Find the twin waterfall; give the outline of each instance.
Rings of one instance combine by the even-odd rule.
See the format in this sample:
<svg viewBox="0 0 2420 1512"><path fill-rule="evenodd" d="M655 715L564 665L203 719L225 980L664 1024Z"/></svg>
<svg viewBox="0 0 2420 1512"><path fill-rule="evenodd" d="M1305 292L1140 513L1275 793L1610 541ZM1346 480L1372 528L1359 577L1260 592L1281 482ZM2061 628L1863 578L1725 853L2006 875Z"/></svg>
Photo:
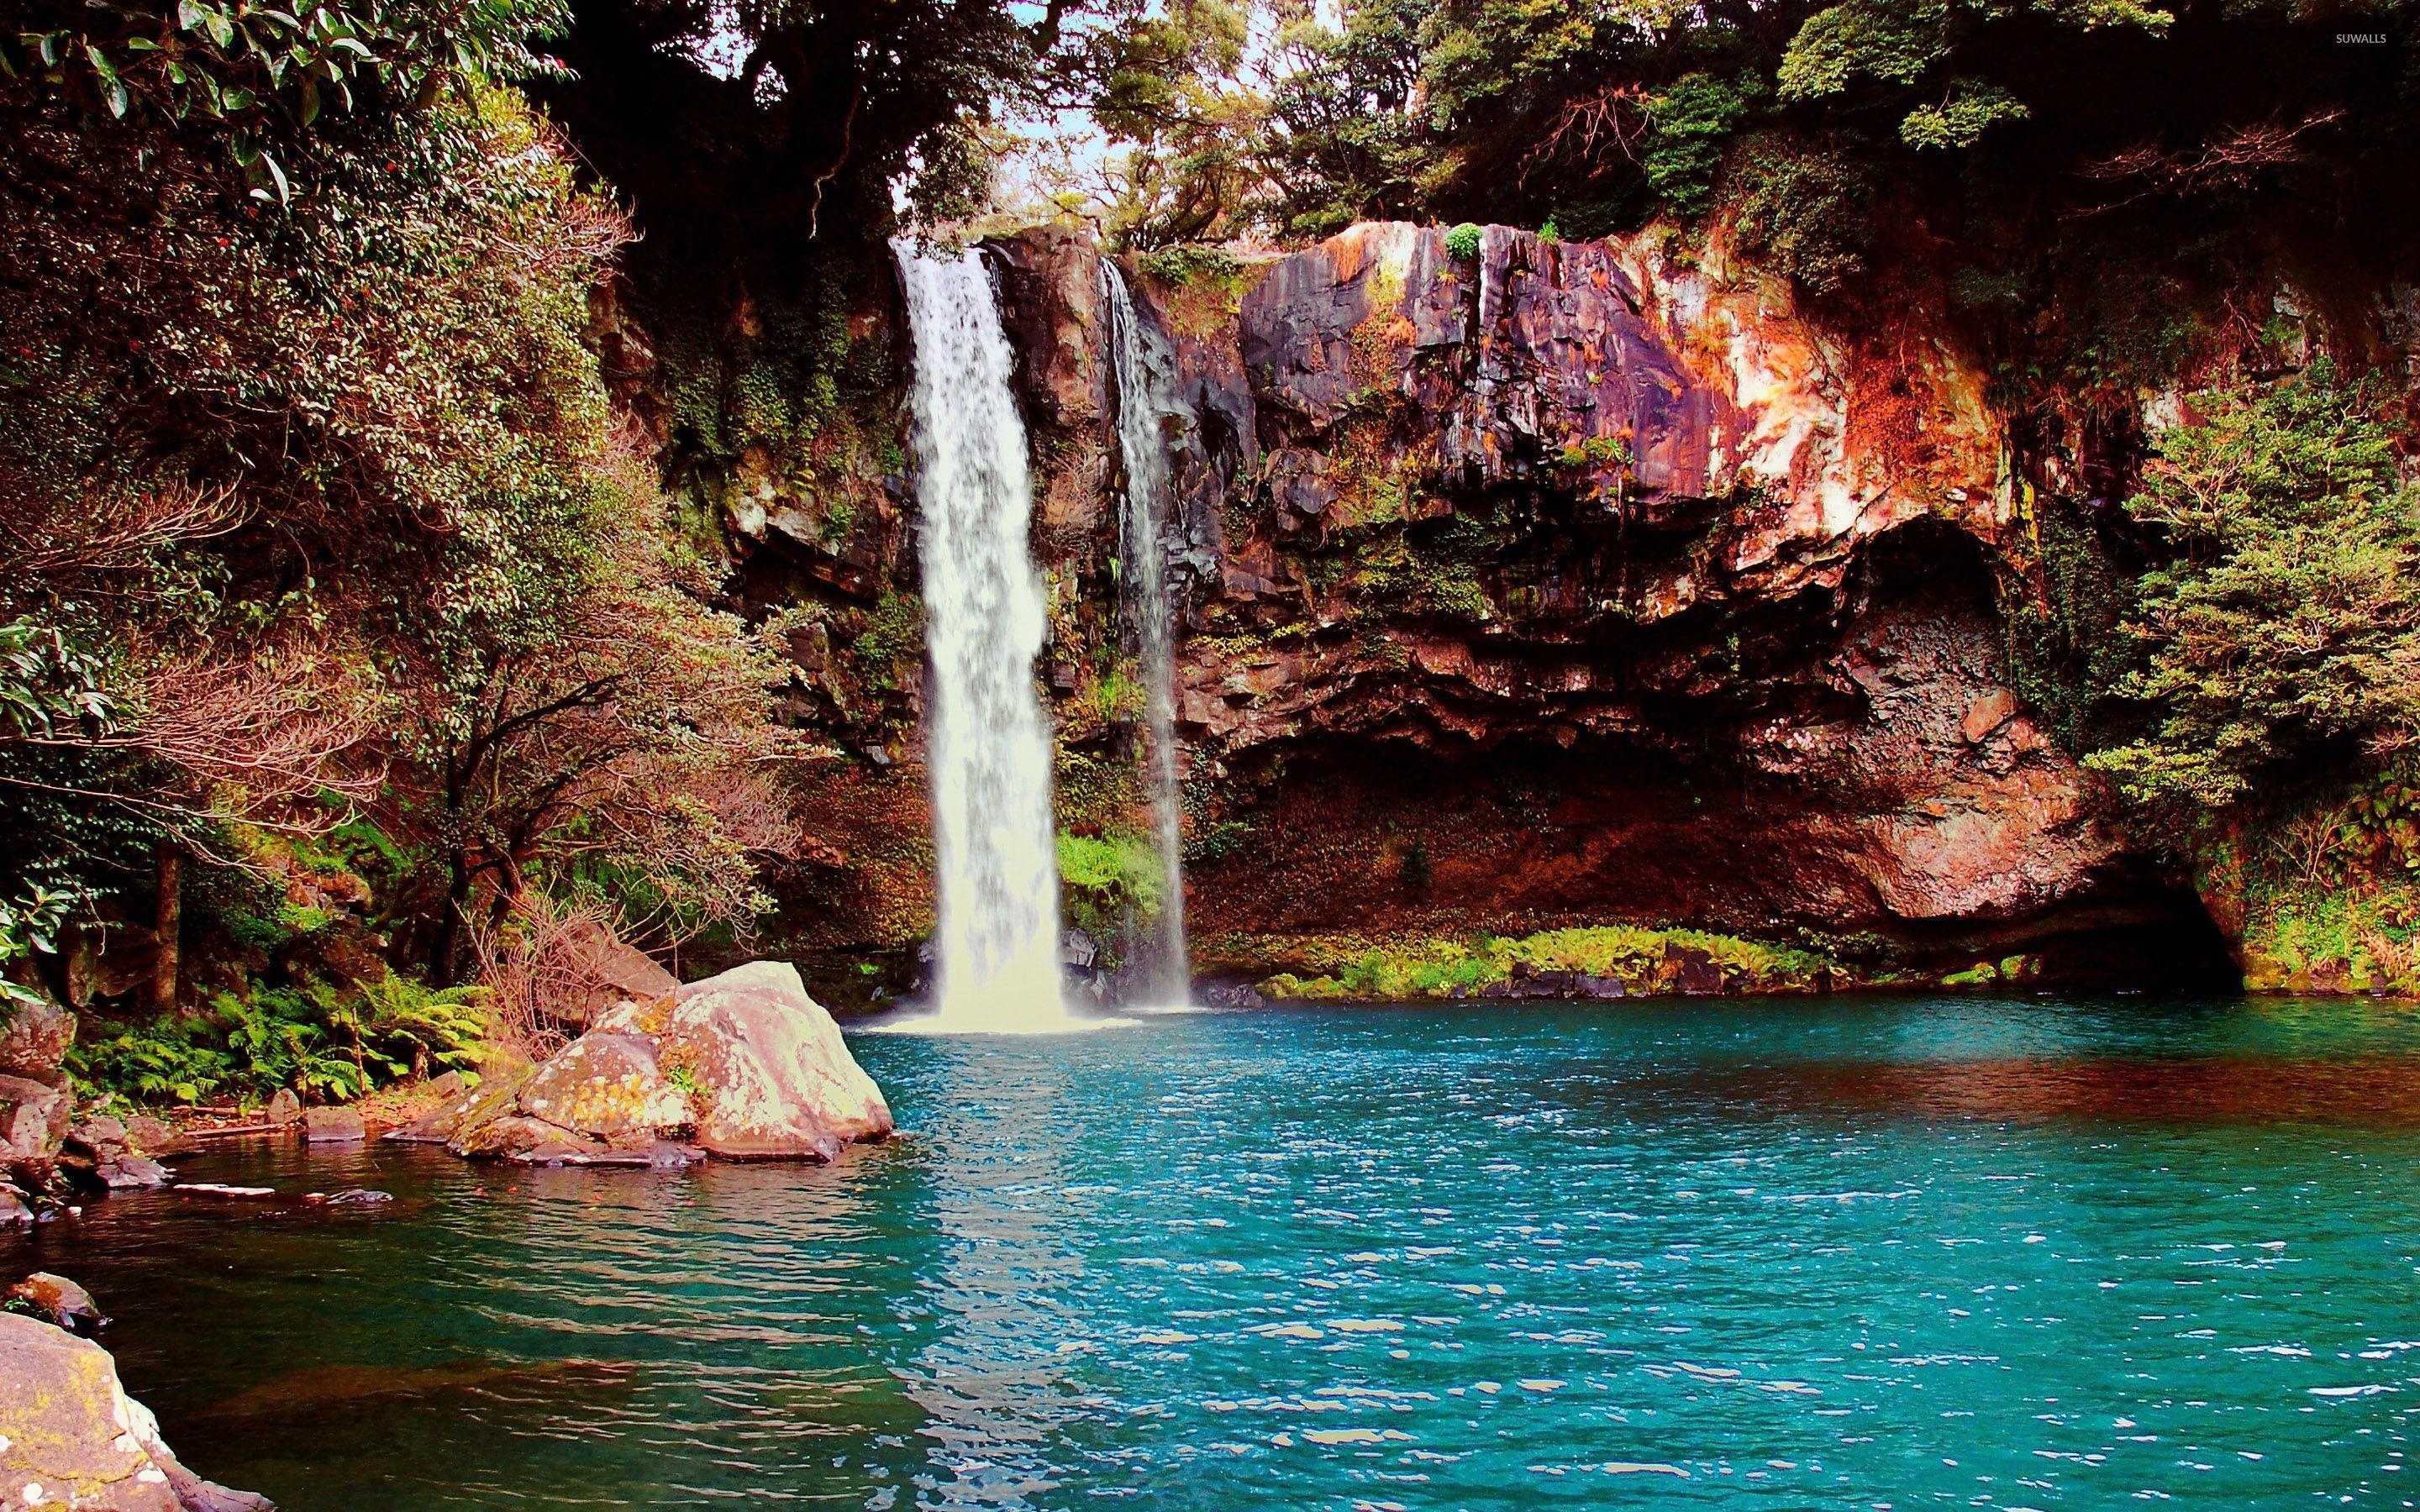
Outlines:
<svg viewBox="0 0 2420 1512"><path fill-rule="evenodd" d="M1105 256L1100 264L1112 353L1113 395L1125 482L1120 521L1120 598L1136 644L1138 673L1146 692L1144 767L1161 876L1161 903L1155 929L1134 931L1131 967L1140 999L1160 1005L1183 1004L1190 994L1185 924L1173 652L1173 609L1166 580L1156 509L1173 497L1162 423L1175 412L1167 363L1148 346L1126 285L1115 264Z"/></svg>
<svg viewBox="0 0 2420 1512"><path fill-rule="evenodd" d="M927 699L927 754L937 847L936 1014L917 1026L938 1032L1046 1032L1078 1027L1062 990L1050 733L1032 670L1047 631L1044 590L1028 548L1032 495L1025 431L1010 386L1012 357L980 252L937 257L902 243L895 247L915 347L912 407L923 519L919 534L931 678ZM1164 887L1154 939L1134 942L1136 997L1157 1006L1183 1003L1187 992L1178 825L1171 612L1153 517L1156 502L1169 496L1167 461L1159 432L1165 380L1155 381L1124 282L1104 263L1105 295L1111 311L1117 410L1128 487L1122 517L1121 595L1136 639L1140 674L1148 685L1148 777Z"/></svg>

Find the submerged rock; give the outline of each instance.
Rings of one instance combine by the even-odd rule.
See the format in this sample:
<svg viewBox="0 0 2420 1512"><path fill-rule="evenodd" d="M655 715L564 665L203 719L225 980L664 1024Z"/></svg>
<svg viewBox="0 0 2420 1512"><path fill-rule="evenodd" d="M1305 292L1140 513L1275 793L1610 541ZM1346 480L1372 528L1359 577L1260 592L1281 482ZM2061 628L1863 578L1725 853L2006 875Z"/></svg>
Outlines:
<svg viewBox="0 0 2420 1512"><path fill-rule="evenodd" d="M365 1206L369 1207L390 1204L395 1200L392 1194L381 1190L358 1188L348 1188L326 1194L310 1194L305 1196L305 1202L312 1205L338 1207Z"/></svg>
<svg viewBox="0 0 2420 1512"><path fill-rule="evenodd" d="M0 1479L13 1505L108 1509L112 1512L272 1512L267 1499L206 1482L182 1466L163 1443L154 1415L125 1394L111 1356L100 1346L35 1319L0 1313Z"/></svg>
<svg viewBox="0 0 2420 1512"><path fill-rule="evenodd" d="M626 1000L597 1017L594 1027L539 1068L490 1072L478 1088L387 1137L407 1142L442 1142L459 1156L532 1164L678 1166L694 1159L687 1145L723 1160L833 1159L846 1143L883 1139L894 1127L880 1090L853 1060L831 1017L807 995L794 966L760 961L644 1002Z"/></svg>

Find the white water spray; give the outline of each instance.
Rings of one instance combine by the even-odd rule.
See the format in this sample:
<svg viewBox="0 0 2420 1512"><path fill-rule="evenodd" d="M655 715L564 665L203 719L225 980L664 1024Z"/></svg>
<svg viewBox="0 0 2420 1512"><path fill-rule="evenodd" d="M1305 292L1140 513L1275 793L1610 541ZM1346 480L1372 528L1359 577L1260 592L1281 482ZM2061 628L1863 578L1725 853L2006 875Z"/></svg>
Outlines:
<svg viewBox="0 0 2420 1512"><path fill-rule="evenodd" d="M927 754L938 855L935 1015L911 1026L939 1032L1047 1032L1092 1026L1070 1016L1062 992L1050 742L1032 672L1047 625L1043 587L1028 550L1032 494L1025 433L1010 389L1011 355L986 271L974 250L946 260L895 244L915 346L912 402L922 511L920 548L932 678L927 703Z"/></svg>
<svg viewBox="0 0 2420 1512"><path fill-rule="evenodd" d="M1166 364L1147 349L1128 288L1114 263L1105 257L1100 264L1109 327L1119 437L1126 478L1121 519L1121 597L1136 634L1139 674L1146 689L1145 764L1162 884L1160 912L1137 951L1135 977L1139 1000L1161 1006L1178 1006L1189 1000L1190 980L1185 913L1173 656L1173 611L1160 544L1160 518L1173 499L1162 422L1176 411Z"/></svg>

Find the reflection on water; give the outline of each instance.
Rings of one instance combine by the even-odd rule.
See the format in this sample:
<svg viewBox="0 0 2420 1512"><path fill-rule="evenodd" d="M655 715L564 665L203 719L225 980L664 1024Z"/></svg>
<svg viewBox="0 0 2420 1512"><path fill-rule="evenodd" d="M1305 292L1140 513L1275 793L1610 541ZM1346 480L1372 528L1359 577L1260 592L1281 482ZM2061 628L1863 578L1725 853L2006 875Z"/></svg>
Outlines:
<svg viewBox="0 0 2420 1512"><path fill-rule="evenodd" d="M922 1286L933 1322L916 1354L908 1393L929 1415L922 1432L935 1443L931 1472L917 1478L928 1505L1021 1506L1057 1486L1048 1451L1055 1433L1086 1404L1069 1368L1082 1345L1063 1340L1083 1325L1067 1308L1081 1280L1080 1237L1056 1147L1066 1123L1069 1089L1063 1065L1027 1042L956 1041L938 1048L926 1094L949 1107L955 1131L930 1168L931 1210L942 1257Z"/></svg>
<svg viewBox="0 0 2420 1512"><path fill-rule="evenodd" d="M2185 1056L2131 1058L2019 1058L1885 1064L1853 1061L1663 1069L1592 1085L1589 1094L1608 1106L1688 1102L1729 1117L1875 1116L1910 1119L1964 1119L2025 1123L2051 1121L2169 1123L2195 1125L2332 1123L2397 1129L2420 1127L2420 1057L2395 1055L2325 1058Z"/></svg>
<svg viewBox="0 0 2420 1512"><path fill-rule="evenodd" d="M686 1175L473 1168L428 1151L252 1148L181 1162L194 1178L395 1191L390 1208L344 1211L130 1195L33 1240L0 1240L0 1266L43 1265L86 1281L111 1314L123 1373L198 1469L304 1511L693 1506L723 1501L842 1507L1143 1505L1239 1512L1304 1507L2122 1505L2401 1504L2420 1387L2420 1022L2374 1005L1957 999L1326 1010L1155 1017L1114 1033L1032 1039L858 1038L908 1134L828 1167L715 1166Z"/></svg>

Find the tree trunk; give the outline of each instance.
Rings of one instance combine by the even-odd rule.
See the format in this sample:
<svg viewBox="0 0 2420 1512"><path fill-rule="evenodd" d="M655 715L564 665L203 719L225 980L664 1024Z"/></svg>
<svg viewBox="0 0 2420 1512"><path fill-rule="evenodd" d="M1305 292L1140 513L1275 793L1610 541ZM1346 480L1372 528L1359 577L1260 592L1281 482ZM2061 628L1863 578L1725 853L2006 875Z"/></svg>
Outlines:
<svg viewBox="0 0 2420 1512"><path fill-rule="evenodd" d="M163 841L156 849L155 962L150 981L150 997L153 1012L162 1015L172 1014L177 1009L180 957L181 899L181 855L173 842Z"/></svg>
<svg viewBox="0 0 2420 1512"><path fill-rule="evenodd" d="M458 853L447 859L448 887L429 966L431 984L442 988L456 985L455 962L460 949L460 933L471 894L471 873L467 858Z"/></svg>

